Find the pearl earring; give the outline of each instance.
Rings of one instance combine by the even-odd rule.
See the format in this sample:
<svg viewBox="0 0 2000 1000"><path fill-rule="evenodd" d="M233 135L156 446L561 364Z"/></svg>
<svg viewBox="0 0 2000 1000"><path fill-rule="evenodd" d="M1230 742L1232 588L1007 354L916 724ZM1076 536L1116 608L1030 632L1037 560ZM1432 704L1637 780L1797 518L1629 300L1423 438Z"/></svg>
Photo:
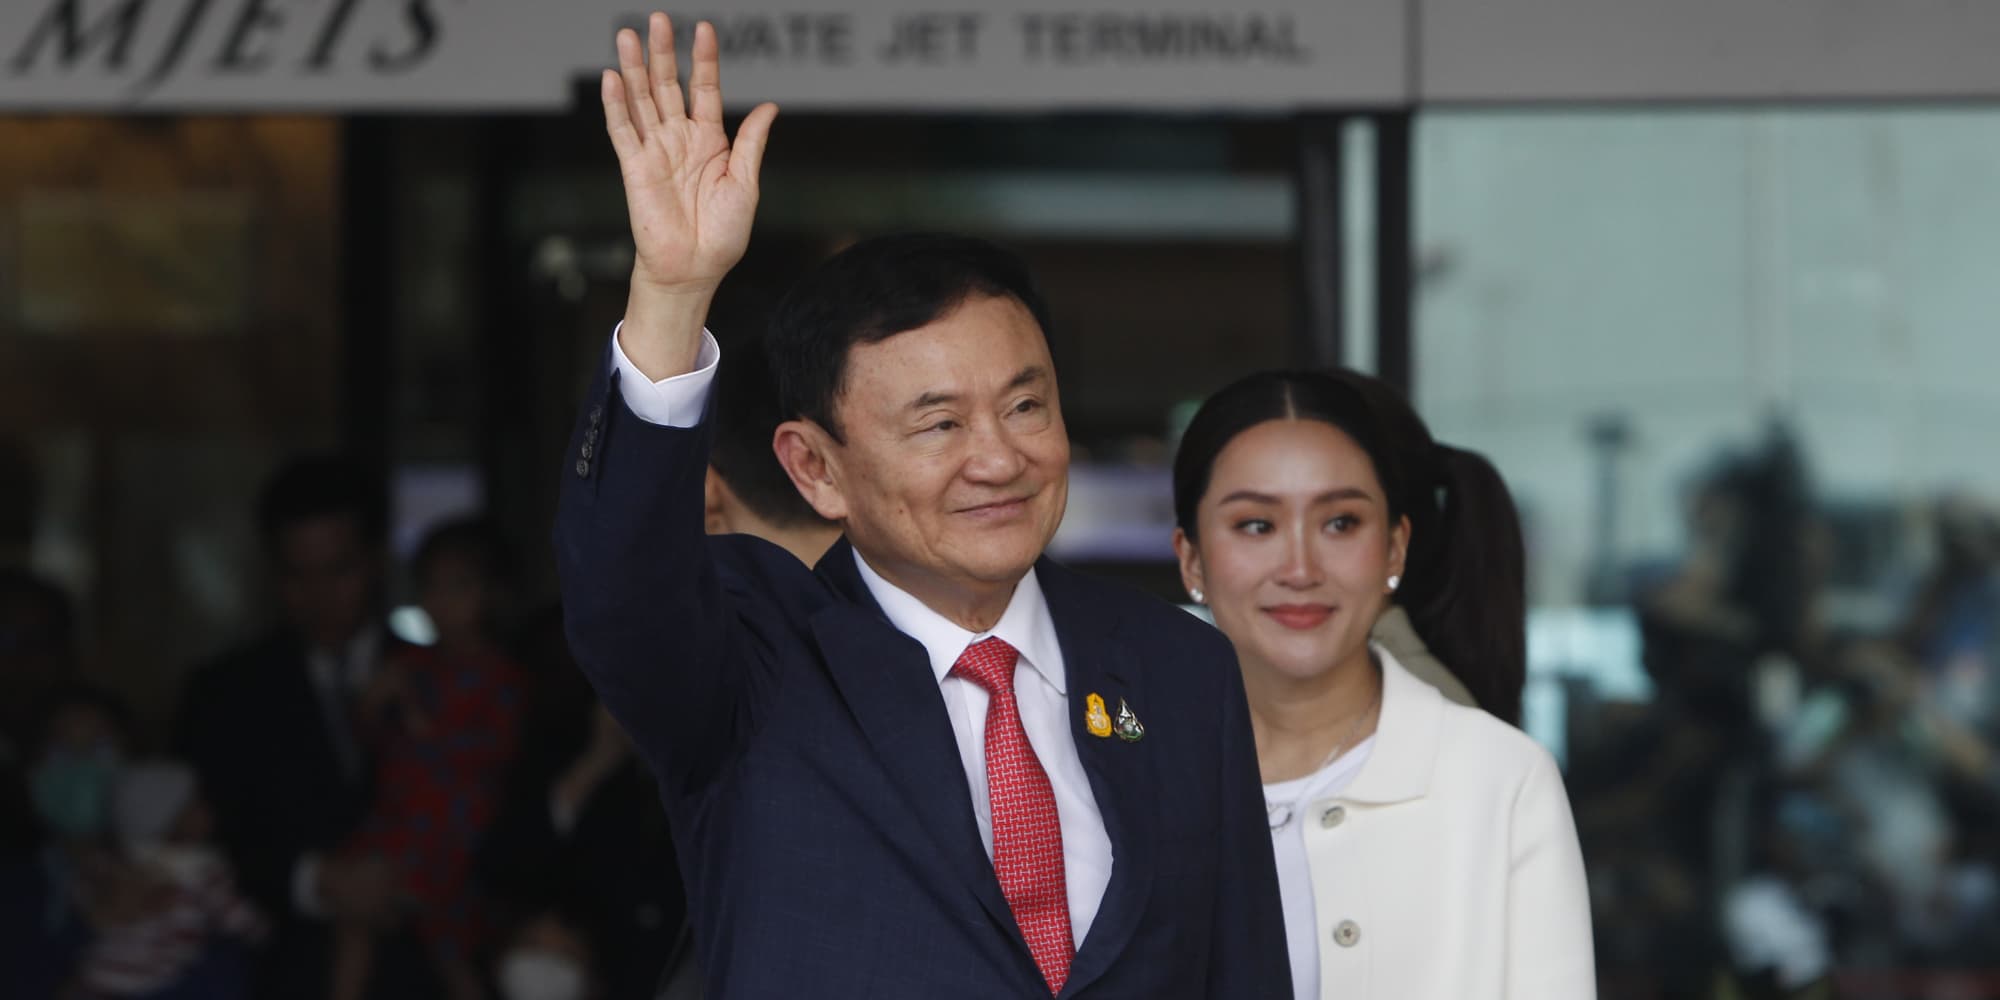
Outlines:
<svg viewBox="0 0 2000 1000"><path fill-rule="evenodd" d="M1388 591L1393 592L1397 590L1400 584L1401 579L1400 575L1391 575L1387 581Z"/></svg>
<svg viewBox="0 0 2000 1000"><path fill-rule="evenodd" d="M1194 603L1199 604L1205 603L1205 593L1199 588L1191 588L1189 592L1190 597Z"/></svg>

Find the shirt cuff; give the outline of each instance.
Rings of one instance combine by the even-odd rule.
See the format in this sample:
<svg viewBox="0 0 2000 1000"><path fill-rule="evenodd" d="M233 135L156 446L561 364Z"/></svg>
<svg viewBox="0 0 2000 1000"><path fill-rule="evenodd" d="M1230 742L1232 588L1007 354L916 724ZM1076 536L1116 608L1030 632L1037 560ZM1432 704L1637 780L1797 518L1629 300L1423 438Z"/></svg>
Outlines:
<svg viewBox="0 0 2000 1000"><path fill-rule="evenodd" d="M613 369L620 374L620 388L628 408L641 419L652 424L684 428L697 426L704 412L720 354L719 345L710 332L704 328L694 371L657 381L647 378L626 356L619 341L621 322L612 339Z"/></svg>
<svg viewBox="0 0 2000 1000"><path fill-rule="evenodd" d="M307 854L300 857L293 870L291 899L295 908L301 915L315 919L324 919L327 915L325 906L318 893L318 883L322 860L319 854Z"/></svg>

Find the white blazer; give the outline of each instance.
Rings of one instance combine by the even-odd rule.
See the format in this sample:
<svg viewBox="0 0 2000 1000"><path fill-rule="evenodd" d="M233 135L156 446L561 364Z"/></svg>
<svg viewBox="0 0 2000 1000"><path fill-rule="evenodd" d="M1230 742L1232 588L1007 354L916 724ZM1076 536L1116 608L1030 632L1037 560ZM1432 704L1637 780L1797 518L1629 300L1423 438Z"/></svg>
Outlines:
<svg viewBox="0 0 2000 1000"><path fill-rule="evenodd" d="M1567 794L1553 758L1527 735L1479 710L1452 704L1377 646L1384 684L1376 744L1361 771L1341 794L1311 803L1303 811L1320 961L1320 996L1325 1000L1591 1000L1596 994L1587 883Z"/></svg>

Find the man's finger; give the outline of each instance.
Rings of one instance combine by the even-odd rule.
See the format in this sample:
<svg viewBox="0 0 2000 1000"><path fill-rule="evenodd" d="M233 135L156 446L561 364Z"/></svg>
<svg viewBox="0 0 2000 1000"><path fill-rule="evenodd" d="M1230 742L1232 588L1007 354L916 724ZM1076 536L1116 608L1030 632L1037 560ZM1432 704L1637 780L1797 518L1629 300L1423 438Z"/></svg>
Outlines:
<svg viewBox="0 0 2000 1000"><path fill-rule="evenodd" d="M624 91L630 107L630 116L634 129L642 138L652 132L661 122L651 93L647 67L637 34L630 29L621 29L615 36Z"/></svg>
<svg viewBox="0 0 2000 1000"><path fill-rule="evenodd" d="M671 122L686 117L685 101L680 87L672 24L668 15L656 12L649 19L649 45L652 89L662 121Z"/></svg>
<svg viewBox="0 0 2000 1000"><path fill-rule="evenodd" d="M721 126L723 105L720 84L719 47L713 26L706 21L697 25L692 53L693 65L690 80L691 100L694 120L703 125Z"/></svg>
<svg viewBox="0 0 2000 1000"><path fill-rule="evenodd" d="M747 116L739 127L731 152L729 174L739 182L755 190L770 130L778 113L778 106L768 102L758 106Z"/></svg>

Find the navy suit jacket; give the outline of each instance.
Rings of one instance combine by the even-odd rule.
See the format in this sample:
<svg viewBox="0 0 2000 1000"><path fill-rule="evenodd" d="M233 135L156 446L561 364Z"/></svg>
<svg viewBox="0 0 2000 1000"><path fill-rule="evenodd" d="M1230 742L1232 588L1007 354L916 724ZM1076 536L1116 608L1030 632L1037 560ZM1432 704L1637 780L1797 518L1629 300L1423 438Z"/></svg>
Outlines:
<svg viewBox="0 0 2000 1000"><path fill-rule="evenodd" d="M744 536L704 537L702 510L708 431L650 425L630 413L609 373L595 382L568 454L556 539L569 638L580 664L657 775L681 862L710 998L906 998L970 1000L1048 996L983 848L947 708L923 646L889 624L866 588L843 541L812 571L774 545ZM1216 630L1168 604L1072 573L1045 558L1036 566L1064 654L1074 738L1114 849L1112 878L1061 996L1082 998L1280 1000L1291 993L1281 909L1245 698L1231 647ZM1092 736L1085 725L1085 698L1128 703L1147 731L1138 742Z"/></svg>

